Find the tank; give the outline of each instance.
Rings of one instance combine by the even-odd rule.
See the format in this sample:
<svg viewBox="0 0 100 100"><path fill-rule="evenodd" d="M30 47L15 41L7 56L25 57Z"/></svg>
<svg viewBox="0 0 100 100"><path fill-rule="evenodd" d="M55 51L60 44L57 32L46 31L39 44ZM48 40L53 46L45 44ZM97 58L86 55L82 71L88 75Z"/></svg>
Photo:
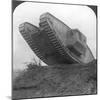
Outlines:
<svg viewBox="0 0 100 100"><path fill-rule="evenodd" d="M61 21L49 13L45 13L40 16L40 18L39 27L38 27L27 22L25 22L19 25L19 30L21 34L30 47L39 58L48 65L61 64L73 64L77 63L86 64L92 61L94 58L91 51L88 46L86 42L86 37L77 29L72 29Z"/></svg>

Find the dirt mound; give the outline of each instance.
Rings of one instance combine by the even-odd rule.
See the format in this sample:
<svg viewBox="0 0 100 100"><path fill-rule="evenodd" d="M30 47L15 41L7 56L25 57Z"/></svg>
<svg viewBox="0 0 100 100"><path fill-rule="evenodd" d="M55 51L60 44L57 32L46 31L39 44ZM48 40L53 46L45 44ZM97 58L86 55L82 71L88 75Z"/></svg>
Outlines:
<svg viewBox="0 0 100 100"><path fill-rule="evenodd" d="M63 64L62 65L44 66L35 66L33 65L31 69L27 69L24 73L17 77L15 81L14 79L13 86L13 98L17 98L15 99L22 98L30 98L41 97L58 96L65 96L74 95L91 94L96 94L97 92L97 63L95 59L94 61L86 65L75 64L71 65L67 65Z"/></svg>

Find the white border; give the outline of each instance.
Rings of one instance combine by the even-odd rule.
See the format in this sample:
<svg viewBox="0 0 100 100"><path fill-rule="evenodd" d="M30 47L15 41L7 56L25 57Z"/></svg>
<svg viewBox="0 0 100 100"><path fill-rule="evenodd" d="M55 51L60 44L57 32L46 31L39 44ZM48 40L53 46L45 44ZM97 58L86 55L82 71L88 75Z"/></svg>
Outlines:
<svg viewBox="0 0 100 100"><path fill-rule="evenodd" d="M1 0L0 7L0 100L9 100L11 95L11 0ZM86 100L84 99L88 100L90 99L91 100L99 100L100 96L99 90L100 88L100 82L99 77L98 79L98 95L92 95L76 96L62 97L46 98L36 99L39 100L66 100L66 99L69 100ZM38 0L38 1L50 2L65 3L82 4L96 5L100 6L100 1L98 0ZM98 77L100 76L100 71L99 64L100 66L100 61L98 59ZM100 37L99 33L100 31L100 29L98 29L98 37L99 39ZM98 19L99 21L100 19L100 13L98 13ZM98 51L100 51L100 46L98 45ZM100 26L100 24L98 20L98 26ZM98 43L99 45L100 40L100 39L99 40L98 38ZM100 57L98 52L98 58ZM33 0L33 1L37 1L37 0ZM98 10L100 9L98 6L99 9ZM27 100L29 100L28 98ZM30 100L32 100L31 98Z"/></svg>

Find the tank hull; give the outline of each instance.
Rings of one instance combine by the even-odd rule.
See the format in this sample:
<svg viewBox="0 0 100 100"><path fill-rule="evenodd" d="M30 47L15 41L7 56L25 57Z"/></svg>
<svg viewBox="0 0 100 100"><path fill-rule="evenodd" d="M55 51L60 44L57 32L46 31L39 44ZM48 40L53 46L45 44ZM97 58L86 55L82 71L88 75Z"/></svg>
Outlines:
<svg viewBox="0 0 100 100"><path fill-rule="evenodd" d="M67 39L66 34L72 30L71 28L70 28L62 22L50 14L47 13L40 16L40 24L39 22L40 27L39 28L31 24L26 22L24 23L19 26L19 30L22 35L30 47L40 59L44 62L49 65L60 64L66 64L64 63L68 64L79 63L83 64L91 62L94 58L88 46L87 45L85 46L86 50L85 56L81 59L76 56L67 48L66 44L69 44L65 42L69 39Z"/></svg>

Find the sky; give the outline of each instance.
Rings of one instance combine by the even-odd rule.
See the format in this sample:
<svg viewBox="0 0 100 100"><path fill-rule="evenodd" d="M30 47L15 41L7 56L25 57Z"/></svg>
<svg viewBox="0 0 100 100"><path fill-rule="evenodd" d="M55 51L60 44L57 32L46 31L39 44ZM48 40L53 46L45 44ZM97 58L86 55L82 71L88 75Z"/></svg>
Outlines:
<svg viewBox="0 0 100 100"><path fill-rule="evenodd" d="M46 12L48 12L50 13L62 21L66 24L72 29L77 28L87 37L87 43L93 54L96 59L96 17L94 12L88 7L87 6L71 5L55 4L39 3L25 2L16 7L13 14L13 62L13 68L16 69L24 69L25 67L25 63L31 62L34 57L37 61L38 59L32 50L31 50L26 42L21 35L18 29L19 25L24 22L28 22L34 25L39 26L39 19L40 15ZM45 65L43 62L42 65Z"/></svg>

